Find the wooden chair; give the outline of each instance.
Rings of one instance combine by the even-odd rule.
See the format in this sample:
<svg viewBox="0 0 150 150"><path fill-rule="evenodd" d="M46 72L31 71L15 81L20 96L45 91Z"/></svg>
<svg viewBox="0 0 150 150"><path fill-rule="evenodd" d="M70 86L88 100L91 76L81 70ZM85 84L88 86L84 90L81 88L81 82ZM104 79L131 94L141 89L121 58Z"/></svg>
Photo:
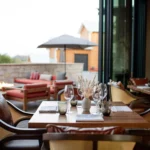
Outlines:
<svg viewBox="0 0 150 150"><path fill-rule="evenodd" d="M139 86L140 85L144 85L148 83L149 82L148 78L130 78L128 84L131 85ZM142 96L146 97L150 97L149 95L139 92L129 89L131 90L129 91L135 95L142 97Z"/></svg>
<svg viewBox="0 0 150 150"><path fill-rule="evenodd" d="M62 150L61 147L61 142L65 142L66 146L64 145L62 146L65 146L65 150L73 149L84 150L96 150L101 149L101 143L99 142L105 141L103 142L109 141L114 142L134 142L138 143L141 142L141 137L129 135L109 135L91 134L84 134L76 133L78 134L68 133L70 134L64 133L48 133L44 134L43 138L44 142L45 140L49 141L50 148L49 150L52 148L58 147L57 148L57 150ZM109 147L111 150L115 150L113 148ZM80 143L84 141L86 141L82 144ZM70 146L69 142L73 144ZM73 141L77 141L78 142L73 142ZM73 147L75 148L70 148ZM127 149L130 150L132 149ZM68 142L66 142L67 140Z"/></svg>
<svg viewBox="0 0 150 150"><path fill-rule="evenodd" d="M47 131L48 132L43 134L43 137L44 145L41 150L57 149L58 150L68 150L72 149L72 150L76 149L81 150L92 150L106 149L117 150L121 150L125 149L130 150L134 149L135 146L136 148L136 144L140 144L139 145L143 143L143 137L139 135L130 135L126 133L126 136L122 131L124 130L120 130L120 127L109 127L109 130L107 127L99 128L87 128L67 127L62 127L60 126L54 127L54 125L48 125ZM146 150L146 148L150 148L148 146L147 144L145 149L142 150ZM146 140L146 144L149 142L147 141Z"/></svg>
<svg viewBox="0 0 150 150"><path fill-rule="evenodd" d="M29 101L33 101L38 100L45 99L49 100L50 98L50 89L48 86L47 88L47 84L25 84L23 89L20 89L16 88L18 89L7 90L5 94L4 93L4 97L8 100L13 100L22 101L23 103L23 110L26 110L27 108L27 104Z"/></svg>
<svg viewBox="0 0 150 150"><path fill-rule="evenodd" d="M110 88L110 96L112 101L115 102L121 101L122 102L125 104L129 104L133 101L139 98L137 97L136 96L131 94L130 92L125 89L121 83L122 82L117 82L114 84L109 84Z"/></svg>
<svg viewBox="0 0 150 150"><path fill-rule="evenodd" d="M46 132L46 129L36 129L38 128L32 129L28 129L27 125L23 126L26 128L21 128L20 123L25 124L27 123L23 121L29 120L29 118L33 115L30 113L28 113L21 110L16 107L14 107L14 105L4 99L0 99L0 150L40 150L41 145L42 141L42 134Z"/></svg>
<svg viewBox="0 0 150 150"><path fill-rule="evenodd" d="M130 78L129 80L129 84L136 85L143 85L147 84L149 80L147 79L149 78Z"/></svg>
<svg viewBox="0 0 150 150"><path fill-rule="evenodd" d="M150 123L150 108L148 108L148 109L140 113L141 116Z"/></svg>
<svg viewBox="0 0 150 150"><path fill-rule="evenodd" d="M150 130L148 129L126 129L124 134L128 135L141 136L142 138L142 142L138 143L134 146L134 150L149 150L150 148Z"/></svg>

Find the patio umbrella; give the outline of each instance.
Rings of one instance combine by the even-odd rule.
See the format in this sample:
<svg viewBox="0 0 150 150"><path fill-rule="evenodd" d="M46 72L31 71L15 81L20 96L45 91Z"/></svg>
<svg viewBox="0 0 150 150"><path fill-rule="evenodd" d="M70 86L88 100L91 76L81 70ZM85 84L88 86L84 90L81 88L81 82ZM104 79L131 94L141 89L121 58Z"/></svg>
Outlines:
<svg viewBox="0 0 150 150"><path fill-rule="evenodd" d="M89 41L89 40L84 39L82 38L78 38L73 36L67 35L61 35L61 36L54 38L50 40L45 43L42 44L37 47L40 48L64 48L65 54L65 73L66 71L66 48L77 49L83 49L89 47L97 46L97 44Z"/></svg>

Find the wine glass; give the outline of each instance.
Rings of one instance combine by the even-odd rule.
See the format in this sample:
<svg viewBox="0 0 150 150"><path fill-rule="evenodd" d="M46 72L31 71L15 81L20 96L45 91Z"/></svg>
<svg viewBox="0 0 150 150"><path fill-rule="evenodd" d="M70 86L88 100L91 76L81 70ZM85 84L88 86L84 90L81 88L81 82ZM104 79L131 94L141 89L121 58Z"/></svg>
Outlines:
<svg viewBox="0 0 150 150"><path fill-rule="evenodd" d="M107 85L103 83L101 83L100 88L100 98L102 101L106 98L107 94Z"/></svg>
<svg viewBox="0 0 150 150"><path fill-rule="evenodd" d="M78 84L77 91L78 95L82 98L81 99L83 98L83 94L81 90L81 86L82 85Z"/></svg>
<svg viewBox="0 0 150 150"><path fill-rule="evenodd" d="M100 101L100 89L98 89L95 87L94 86L93 91L92 97L94 102L95 102L96 108L96 113L98 113L99 109L98 103L99 104L98 102Z"/></svg>
<svg viewBox="0 0 150 150"><path fill-rule="evenodd" d="M72 85L65 85L64 92L64 97L67 101L68 110L67 113L71 113L70 108L71 107L70 102L71 100L74 96L74 89Z"/></svg>

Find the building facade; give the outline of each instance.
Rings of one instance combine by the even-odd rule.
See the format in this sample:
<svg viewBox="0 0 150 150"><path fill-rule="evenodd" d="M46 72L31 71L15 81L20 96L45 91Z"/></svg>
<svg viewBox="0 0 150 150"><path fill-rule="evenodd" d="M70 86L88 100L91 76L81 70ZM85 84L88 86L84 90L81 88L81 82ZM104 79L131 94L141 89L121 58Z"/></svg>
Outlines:
<svg viewBox="0 0 150 150"><path fill-rule="evenodd" d="M98 71L98 46L94 46L96 47L91 47L84 49L78 50L80 49L66 49L66 61L68 63L84 63L84 71ZM84 22L81 26L79 31L80 37L88 40L97 44L98 44L98 22ZM63 49L57 49L56 54L57 62L63 62L65 60L64 57L65 57ZM51 48L50 50L52 50Z"/></svg>

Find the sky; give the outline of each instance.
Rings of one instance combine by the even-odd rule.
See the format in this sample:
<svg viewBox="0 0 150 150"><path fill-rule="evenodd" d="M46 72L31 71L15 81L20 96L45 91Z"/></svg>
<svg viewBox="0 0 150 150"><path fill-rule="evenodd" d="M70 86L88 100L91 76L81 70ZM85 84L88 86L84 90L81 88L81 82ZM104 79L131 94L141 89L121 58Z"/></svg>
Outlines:
<svg viewBox="0 0 150 150"><path fill-rule="evenodd" d="M75 36L79 36L79 30L82 22L87 21L98 21L98 14L99 0L0 0L0 54L7 54L11 56L20 55L24 55L35 56L39 57L39 61L47 61L48 57L48 52L46 49L38 48L36 47L54 37L59 36L63 34L67 34Z"/></svg>

